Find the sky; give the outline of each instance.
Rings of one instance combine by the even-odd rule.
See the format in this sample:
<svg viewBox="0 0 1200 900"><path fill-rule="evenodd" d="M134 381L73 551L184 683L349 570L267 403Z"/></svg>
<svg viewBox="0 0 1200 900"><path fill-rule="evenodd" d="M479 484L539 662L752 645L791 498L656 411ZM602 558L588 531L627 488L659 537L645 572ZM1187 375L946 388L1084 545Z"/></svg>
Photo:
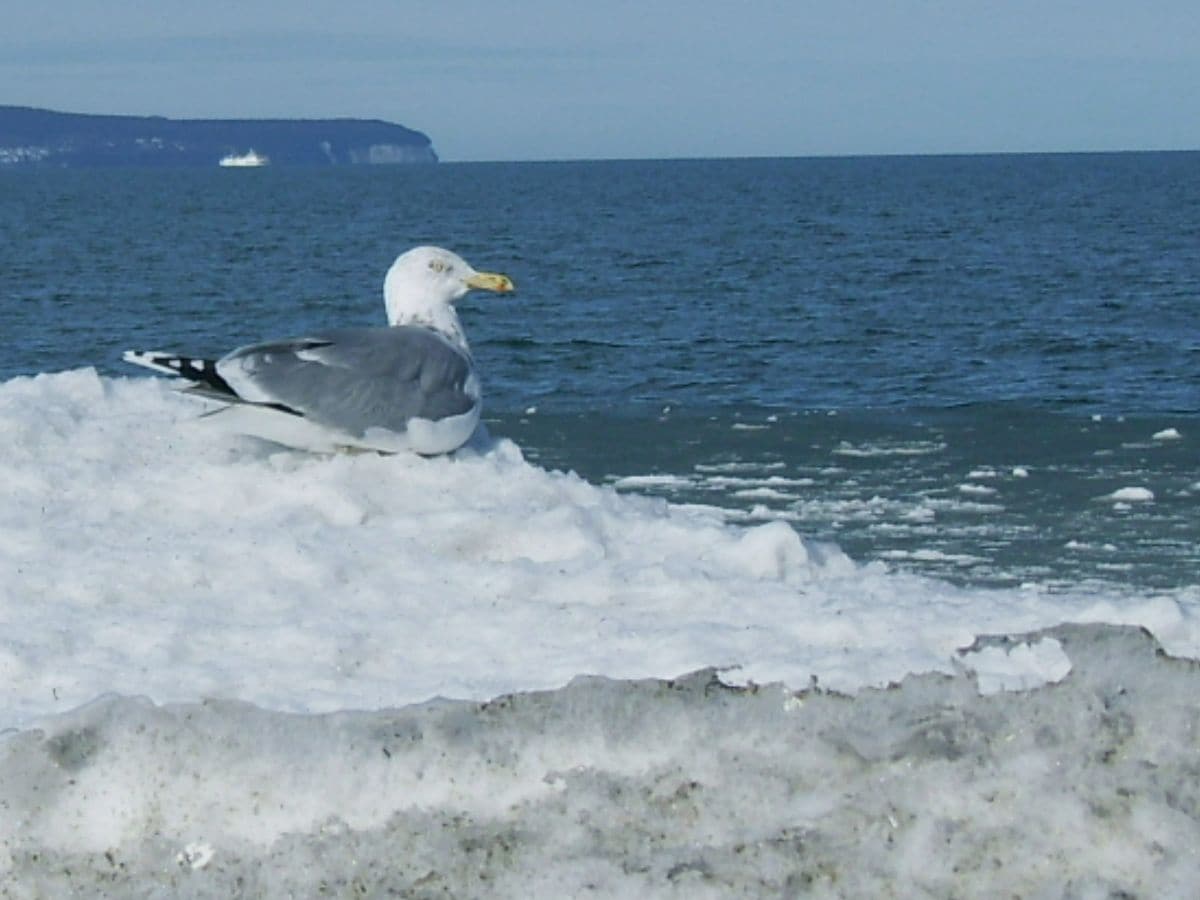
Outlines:
<svg viewBox="0 0 1200 900"><path fill-rule="evenodd" d="M922 2L899 0L638 0L511 0L356 0L204 2L200 0L60 0L7 5L0 40L0 103L81 112L241 118L377 117L428 133L443 160L718 157L1169 149L1200 149L1200 4L1195 0L1091 0L953 0Z"/></svg>

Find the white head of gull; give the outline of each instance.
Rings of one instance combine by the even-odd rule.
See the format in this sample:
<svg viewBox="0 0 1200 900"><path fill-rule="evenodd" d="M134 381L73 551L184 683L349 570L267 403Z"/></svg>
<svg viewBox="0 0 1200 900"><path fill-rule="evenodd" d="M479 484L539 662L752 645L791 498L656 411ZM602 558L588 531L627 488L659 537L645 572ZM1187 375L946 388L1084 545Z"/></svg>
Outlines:
<svg viewBox="0 0 1200 900"><path fill-rule="evenodd" d="M456 254L437 247L419 247L401 254L389 269L383 288L388 321L387 327L340 328L241 347L215 360L157 352L127 351L126 361L185 379L190 392L227 404L216 418L232 430L288 445L324 453L345 449L408 450L427 455L452 452L469 440L479 424L482 401L480 383L454 303L472 288L505 293L515 289L506 275L477 271Z"/></svg>
<svg viewBox="0 0 1200 900"><path fill-rule="evenodd" d="M498 292L512 292L513 285L510 279L497 273L477 271L455 253L438 247L420 246L399 255L388 271L384 283L384 296L389 326L416 325L430 328L440 333L463 350L469 349L462 327L453 304L473 288Z"/></svg>

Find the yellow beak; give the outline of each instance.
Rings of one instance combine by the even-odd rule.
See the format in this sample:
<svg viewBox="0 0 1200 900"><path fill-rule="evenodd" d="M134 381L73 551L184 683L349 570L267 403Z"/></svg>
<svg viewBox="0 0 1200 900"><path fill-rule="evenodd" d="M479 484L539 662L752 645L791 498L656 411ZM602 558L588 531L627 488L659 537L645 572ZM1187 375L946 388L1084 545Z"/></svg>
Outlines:
<svg viewBox="0 0 1200 900"><path fill-rule="evenodd" d="M470 277L465 282L469 288L486 290L496 292L505 293L514 291L515 287L511 279L502 274L487 272L476 272Z"/></svg>

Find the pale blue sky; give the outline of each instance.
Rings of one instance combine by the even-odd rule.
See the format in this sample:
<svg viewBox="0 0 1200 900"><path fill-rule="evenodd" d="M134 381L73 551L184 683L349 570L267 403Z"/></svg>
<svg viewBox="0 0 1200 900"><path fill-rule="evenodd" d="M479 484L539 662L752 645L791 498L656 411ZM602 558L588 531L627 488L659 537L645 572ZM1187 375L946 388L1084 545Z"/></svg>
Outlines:
<svg viewBox="0 0 1200 900"><path fill-rule="evenodd" d="M56 0L45 4L8 4L0 37L0 102L65 110L193 117L367 117L395 121L427 132L445 160L733 156L1200 148L1200 4L1199 0L1061 2L1057 0L949 0L945 2L642 0L500 2L496 0L381 0L221 2Z"/></svg>

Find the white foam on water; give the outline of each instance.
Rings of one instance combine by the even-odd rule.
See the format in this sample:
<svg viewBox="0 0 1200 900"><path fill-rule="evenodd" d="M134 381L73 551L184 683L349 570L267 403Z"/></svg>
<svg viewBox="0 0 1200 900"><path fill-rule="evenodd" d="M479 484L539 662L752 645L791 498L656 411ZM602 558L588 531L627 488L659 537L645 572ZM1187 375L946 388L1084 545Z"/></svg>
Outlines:
<svg viewBox="0 0 1200 900"><path fill-rule="evenodd" d="M775 488L763 486L764 487L746 488L733 491L732 496L739 499L754 499L784 501L795 499L796 495L791 493L781 491Z"/></svg>
<svg viewBox="0 0 1200 900"><path fill-rule="evenodd" d="M992 487L967 482L958 485L959 492L967 495L982 496L989 496L997 494L997 489Z"/></svg>
<svg viewBox="0 0 1200 900"><path fill-rule="evenodd" d="M761 477L720 476L715 475L704 478L702 484L707 487L711 487L719 489L730 487L756 487L761 486L776 487L810 486L815 483L810 477L790 478L776 475Z"/></svg>
<svg viewBox="0 0 1200 900"><path fill-rule="evenodd" d="M1107 543L1097 544L1073 539L1066 542L1064 546L1067 549L1088 552L1103 552L1107 553L1116 552L1118 548L1112 543Z"/></svg>
<svg viewBox="0 0 1200 900"><path fill-rule="evenodd" d="M1130 486L1120 488L1100 498L1104 500L1110 500L1120 503L1135 503L1152 502L1155 496L1152 490L1143 486Z"/></svg>
<svg viewBox="0 0 1200 900"><path fill-rule="evenodd" d="M967 566L976 565L987 561L985 558L968 554L954 554L928 548L913 550L893 549L881 553L882 558L890 560L907 560L949 562L956 565Z"/></svg>
<svg viewBox="0 0 1200 900"><path fill-rule="evenodd" d="M729 462L708 464L699 463L694 466L696 471L704 473L721 473L754 472L783 469L786 464L778 461L772 462L761 462L731 461Z"/></svg>
<svg viewBox="0 0 1200 900"><path fill-rule="evenodd" d="M611 481L614 487L626 490L634 490L650 488L666 489L692 487L694 483L692 479L680 475L664 474L654 474L650 475L636 475L619 477Z"/></svg>
<svg viewBox="0 0 1200 900"><path fill-rule="evenodd" d="M907 510L901 514L901 518L908 522L923 523L932 523L936 518L936 511L926 506L916 506Z"/></svg>
<svg viewBox="0 0 1200 900"><path fill-rule="evenodd" d="M845 440L832 450L833 454L842 456L866 458L897 456L921 456L942 453L946 448L945 443L940 442L917 440L882 444L868 442L858 446Z"/></svg>
<svg viewBox="0 0 1200 900"><path fill-rule="evenodd" d="M966 501L940 497L929 497L924 500L925 505L936 512L972 513L977 514L992 514L1004 511L1004 506L997 503L988 503L976 501Z"/></svg>

